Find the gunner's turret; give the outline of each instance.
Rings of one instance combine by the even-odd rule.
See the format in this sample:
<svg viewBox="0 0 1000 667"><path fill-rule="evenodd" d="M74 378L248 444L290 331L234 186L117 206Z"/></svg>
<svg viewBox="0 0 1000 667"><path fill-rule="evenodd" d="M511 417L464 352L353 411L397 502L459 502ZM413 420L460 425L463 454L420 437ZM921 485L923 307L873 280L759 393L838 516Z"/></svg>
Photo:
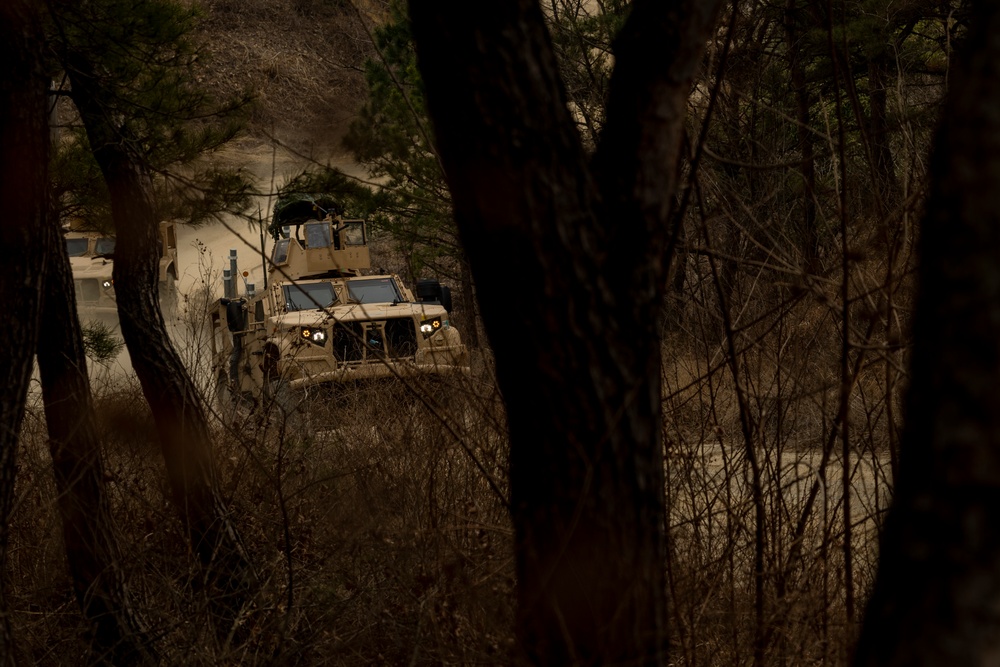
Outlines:
<svg viewBox="0 0 1000 667"><path fill-rule="evenodd" d="M358 219L343 219L338 203L326 196L294 195L283 197L275 207L273 220L268 230L275 239L269 270L270 281L282 281L317 278L360 276L362 271L371 268L365 221Z"/></svg>

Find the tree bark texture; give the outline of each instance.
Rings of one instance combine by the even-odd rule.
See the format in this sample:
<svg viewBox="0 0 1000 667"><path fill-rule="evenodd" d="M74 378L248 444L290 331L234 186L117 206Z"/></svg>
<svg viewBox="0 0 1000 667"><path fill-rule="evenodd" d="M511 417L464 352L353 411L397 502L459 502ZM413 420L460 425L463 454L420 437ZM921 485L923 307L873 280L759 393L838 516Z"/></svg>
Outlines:
<svg viewBox="0 0 1000 667"><path fill-rule="evenodd" d="M462 240L470 259L484 325L496 358L498 381L507 407L511 448L510 482L517 557L519 659L536 664L660 664L666 660L665 626L663 461L658 317L665 291L669 239L668 214L677 177L686 100L720 3L638 0L614 50L616 59L604 132L594 158L587 156L569 111L540 7L530 0L485 3L411 0L410 9L419 61Z"/></svg>
<svg viewBox="0 0 1000 667"><path fill-rule="evenodd" d="M798 140L801 157L800 167L804 190L802 201L802 221L801 238L804 262L808 271L817 271L820 251L820 239L817 220L816 203L816 180L814 138L812 131L811 106L810 94L800 44L802 37L800 13L794 0L787 0L782 17L788 51L789 71L795 98Z"/></svg>
<svg viewBox="0 0 1000 667"><path fill-rule="evenodd" d="M995 665L1000 663L1000 262L1000 4L979 2L962 65L956 69L931 159L931 186L920 239L919 291L914 324L914 345L896 494L882 537L880 562L856 657L857 665Z"/></svg>
<svg viewBox="0 0 1000 667"><path fill-rule="evenodd" d="M47 117L47 80L42 69L42 45L36 7L30 0L11 0L0 4L0 61L4 65L0 77L0 199L5 207L0 220L0 329L3 333L3 343L0 347L0 665L14 665L14 644L8 614L6 587L6 560L9 538L8 529L14 491L17 446L33 364L33 358L38 332L40 292L45 267L43 248L38 239L45 216L49 141Z"/></svg>
<svg viewBox="0 0 1000 667"><path fill-rule="evenodd" d="M205 567L212 603L223 622L234 620L258 582L228 508L219 491L210 431L199 394L168 337L158 298L159 222L155 211L152 179L125 124L117 123L104 112L106 93L84 59L71 57L68 70L74 100L86 130L91 149L109 187L117 239L113 273L120 326L133 365L157 426L173 497L193 549Z"/></svg>
<svg viewBox="0 0 1000 667"><path fill-rule="evenodd" d="M45 276L37 354L57 496L69 569L75 593L84 615L92 626L94 651L101 659L117 665L155 661L155 655L148 643L147 631L133 606L122 564L123 558L105 487L104 470L79 320L75 307L73 279L66 250L55 217L50 216L43 236L48 268Z"/></svg>

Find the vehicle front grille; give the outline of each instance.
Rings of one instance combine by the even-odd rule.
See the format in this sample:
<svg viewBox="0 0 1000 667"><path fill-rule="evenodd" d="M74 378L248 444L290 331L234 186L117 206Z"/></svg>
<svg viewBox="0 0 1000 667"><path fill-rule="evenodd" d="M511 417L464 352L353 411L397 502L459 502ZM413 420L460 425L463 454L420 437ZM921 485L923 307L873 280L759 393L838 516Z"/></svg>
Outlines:
<svg viewBox="0 0 1000 667"><path fill-rule="evenodd" d="M81 302L96 302L100 300L101 292L99 282L95 279L82 279L74 281L77 300Z"/></svg>
<svg viewBox="0 0 1000 667"><path fill-rule="evenodd" d="M361 361L364 357L364 331L361 323L337 323L334 330L333 341L333 355L340 362Z"/></svg>
<svg viewBox="0 0 1000 667"><path fill-rule="evenodd" d="M355 362L367 359L412 357L417 350L416 333L412 318L397 318L383 321L342 323L335 324L333 338L333 355L339 362Z"/></svg>
<svg viewBox="0 0 1000 667"><path fill-rule="evenodd" d="M406 357L413 356L417 351L416 332L413 320L409 318L388 319L384 324L385 339L388 347L390 357Z"/></svg>

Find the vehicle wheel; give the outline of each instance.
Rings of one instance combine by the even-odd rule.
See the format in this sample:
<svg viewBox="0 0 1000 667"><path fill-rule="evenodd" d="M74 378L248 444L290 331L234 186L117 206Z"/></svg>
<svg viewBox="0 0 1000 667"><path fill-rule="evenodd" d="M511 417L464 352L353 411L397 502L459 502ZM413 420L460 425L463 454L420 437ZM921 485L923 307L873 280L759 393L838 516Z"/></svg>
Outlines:
<svg viewBox="0 0 1000 667"><path fill-rule="evenodd" d="M220 407L224 407L231 406L234 400L232 389L229 382L228 376L224 373L220 372L217 377L216 386L216 401Z"/></svg>
<svg viewBox="0 0 1000 667"><path fill-rule="evenodd" d="M226 373L220 372L217 377L215 389L215 402L221 419L224 423L228 424L234 421L236 415L237 401L237 396L234 392Z"/></svg>
<svg viewBox="0 0 1000 667"><path fill-rule="evenodd" d="M286 379L282 377L278 366L279 354L275 348L269 346L265 351L262 367L265 389L263 410L268 413L268 418L287 433L300 437L306 436L307 426L305 393L291 390Z"/></svg>

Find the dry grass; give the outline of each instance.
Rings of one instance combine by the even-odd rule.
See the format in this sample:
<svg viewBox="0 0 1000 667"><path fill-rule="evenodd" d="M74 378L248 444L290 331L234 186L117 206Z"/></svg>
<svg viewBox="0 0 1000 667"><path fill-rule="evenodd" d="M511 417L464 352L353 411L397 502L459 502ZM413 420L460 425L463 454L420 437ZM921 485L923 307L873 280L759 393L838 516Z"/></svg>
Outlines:
<svg viewBox="0 0 1000 667"><path fill-rule="evenodd" d="M113 382L99 388L97 396L113 507L141 608L159 633L156 642L166 664L506 664L513 644L514 585L511 528L504 504L507 448L502 407L491 376L491 361L479 356L472 376L410 383L391 382L299 394L294 412L220 414L210 393L205 400L215 413L222 486L265 583L239 637L227 642L212 634L208 603L193 585L199 574L169 499L154 427L135 382ZM846 618L840 444L824 463L822 451L835 433L837 353L827 348L799 349L831 323L822 316L809 323L795 309L780 316L796 326L767 326L739 351L736 381L722 351L706 337L671 333L664 365L667 497L670 545L667 563L675 664L731 665L748 663L755 642L762 641L766 664L844 664L855 628ZM14 626L21 651L39 664L76 665L88 662L85 634L65 570L39 406L33 406L25 425L9 568ZM878 406L881 371L872 364L857 382L851 456L853 582L860 606L873 575L877 521L888 497L884 413ZM755 593L756 550L761 539L763 599ZM744 441L740 417L749 417L754 425L750 444ZM748 455L752 448L761 472L756 481ZM741 415L737 387L749 397Z"/></svg>
<svg viewBox="0 0 1000 667"><path fill-rule="evenodd" d="M265 585L246 618L244 631L230 644L212 634L208 603L195 585L200 574L171 503L153 425L136 382L122 380L99 389L97 404L105 446L108 487L138 605L157 632L156 645L166 664L463 664L503 662L512 644L513 574L509 517L483 471L495 482L501 480L507 456L499 402L486 375L414 384L386 383L310 393L309 430L276 410L269 415L251 414L217 424L216 443L222 486ZM31 662L58 665L88 665L86 634L66 573L40 406L32 406L25 424L8 570L13 621L20 649Z"/></svg>
<svg viewBox="0 0 1000 667"><path fill-rule="evenodd" d="M200 576L169 497L153 424L134 380L107 379L96 388L112 502L139 605L157 631L156 644L166 664L507 664L511 655L515 598L511 523L504 504L508 448L504 415L488 356L478 352L471 376L312 390L264 414L219 409L205 371L204 296L192 293L185 304L186 318L176 323L182 355L200 381L214 418L222 487L265 584L237 637L220 639L212 632L208 602L195 584ZM673 661L679 665L746 665L758 645L765 664L845 664L858 626L877 557L876 533L891 492L892 436L898 417L901 353L881 345L895 335L864 295L888 289L886 264L874 261L855 266L849 327L856 345L850 349L849 448L844 460L839 418L841 378L840 319L836 289L805 293L764 279L738 283L726 329L711 272L702 259L691 258L686 312L665 335L663 372L669 550L667 562ZM86 635L66 574L40 406L30 408L21 453L9 568L14 626L22 653L39 664L76 665L88 662ZM850 543L846 541L842 480L846 469L851 498ZM904 272L897 271L897 300L903 318L908 300Z"/></svg>
<svg viewBox="0 0 1000 667"><path fill-rule="evenodd" d="M211 59L203 82L221 96L252 90L256 101L250 127L251 134L274 136L297 150L325 155L339 151L340 138L364 99L365 91L361 72L363 63L371 47L358 15L349 3L311 0L204 0L205 17L200 37Z"/></svg>

